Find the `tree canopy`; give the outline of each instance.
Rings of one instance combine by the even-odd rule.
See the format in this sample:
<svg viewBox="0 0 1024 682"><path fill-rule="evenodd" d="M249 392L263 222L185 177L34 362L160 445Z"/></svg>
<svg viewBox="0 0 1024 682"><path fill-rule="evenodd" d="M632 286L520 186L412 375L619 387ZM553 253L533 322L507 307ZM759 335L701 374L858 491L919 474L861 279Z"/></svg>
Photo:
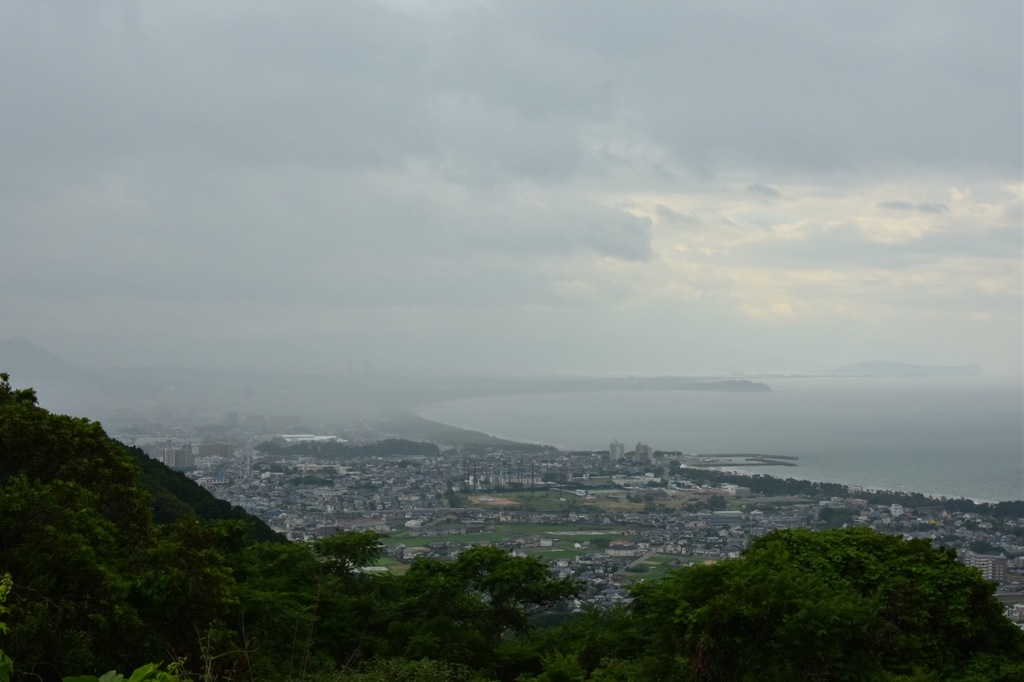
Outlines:
<svg viewBox="0 0 1024 682"><path fill-rule="evenodd" d="M783 530L755 539L739 559L687 568L662 581L642 584L635 589L632 626L645 634L645 663L679 679L710 680L853 680L876 679L1009 680L1024 672L1024 634L1007 619L993 593L994 584L982 579L978 571L958 563L952 550L935 549L925 540L908 540L862 528L827 531Z"/></svg>

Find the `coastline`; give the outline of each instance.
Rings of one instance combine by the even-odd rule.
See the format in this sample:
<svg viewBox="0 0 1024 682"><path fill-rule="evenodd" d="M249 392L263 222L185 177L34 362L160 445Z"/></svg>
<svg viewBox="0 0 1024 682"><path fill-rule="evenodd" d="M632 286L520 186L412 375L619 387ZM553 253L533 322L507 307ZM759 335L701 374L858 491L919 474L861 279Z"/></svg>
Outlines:
<svg viewBox="0 0 1024 682"><path fill-rule="evenodd" d="M542 443L522 441L464 428L429 419L418 414L415 407L390 414L384 421L388 431L396 436L416 440L427 440L448 446L460 448L468 453L481 454L493 453L494 449L516 449L520 452L545 453L596 452L588 449L580 450ZM688 470L696 472L713 472L742 479L768 478L780 482L792 481L817 486L841 486L851 498L859 494L884 495L912 498L924 498L938 503L962 501L987 506L1024 503L1024 497L1013 500L997 500L962 496L956 497L938 494L873 486L855 485L840 481L809 478L789 475L780 477L763 471L749 472L733 465L699 467L683 466ZM787 474L799 465L784 466ZM771 466L760 465L765 469Z"/></svg>
<svg viewBox="0 0 1024 682"><path fill-rule="evenodd" d="M423 417L416 412L417 407L394 412L385 417L383 423L386 430L396 436L413 440L425 440L449 446L457 447L526 448L539 451L561 451L560 447L542 443L534 443L506 438L496 435L455 426Z"/></svg>
<svg viewBox="0 0 1024 682"><path fill-rule="evenodd" d="M864 488L926 492L929 496L1004 501L1024 498L1024 464L1020 457L1024 443L1019 386L981 378L902 379L808 379L772 381L771 393L722 392L614 391L493 397L465 400L424 400L414 407L423 418L463 426L509 440L548 444L567 450L606 451L613 439L625 442L630 451L635 442L647 443L657 450L690 453L753 453L800 456L800 467L772 475L838 482Z"/></svg>

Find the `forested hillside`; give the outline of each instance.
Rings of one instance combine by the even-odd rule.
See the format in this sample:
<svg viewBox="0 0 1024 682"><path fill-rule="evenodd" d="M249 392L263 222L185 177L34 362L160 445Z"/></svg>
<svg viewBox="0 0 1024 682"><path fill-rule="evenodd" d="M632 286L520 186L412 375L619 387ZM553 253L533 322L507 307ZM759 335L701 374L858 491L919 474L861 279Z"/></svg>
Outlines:
<svg viewBox="0 0 1024 682"><path fill-rule="evenodd" d="M382 555L379 533L346 533L309 543L286 543L244 512L212 498L186 478L107 437L99 423L52 414L38 406L33 390L12 388L6 375L0 375L0 573L11 577L0 585L0 617L9 627L0 640L0 679L5 679L9 660L16 679L51 680L116 670L127 673L147 664L173 665L173 677L210 680L668 680L1024 680L1024 634L1003 617L991 585L945 550L864 529L777 532L754 541L740 559L685 569L664 580L635 585L632 603L610 610L577 613L540 628L536 616L577 596L585 586L571 579L556 579L542 562L488 546L474 547L450 562L417 558L402 575L361 573Z"/></svg>
<svg viewBox="0 0 1024 682"><path fill-rule="evenodd" d="M285 538L274 531L260 519L249 514L242 509L218 498L179 471L174 470L147 455L140 448L126 447L125 451L140 469L139 483L150 496L150 503L156 522L166 523L192 515L205 522L235 520L240 521L245 525L248 535L257 541L286 542Z"/></svg>

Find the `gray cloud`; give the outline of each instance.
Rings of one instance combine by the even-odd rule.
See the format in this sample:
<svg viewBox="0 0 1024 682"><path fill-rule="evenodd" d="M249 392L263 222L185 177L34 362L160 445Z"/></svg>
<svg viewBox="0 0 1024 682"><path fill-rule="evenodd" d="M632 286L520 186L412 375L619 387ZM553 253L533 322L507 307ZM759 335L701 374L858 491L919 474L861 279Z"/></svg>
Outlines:
<svg viewBox="0 0 1024 682"><path fill-rule="evenodd" d="M663 205L659 204L655 206L655 211L661 221L674 226L682 227L699 225L701 222L697 217L691 214L684 214L673 210Z"/></svg>
<svg viewBox="0 0 1024 682"><path fill-rule="evenodd" d="M816 226L804 237L795 241L779 240L757 243L745 248L737 248L733 256L752 267L772 267L782 269L811 270L825 267L840 273L856 272L863 269L884 270L897 272L910 267L922 267L929 264L938 270L945 259L956 258L990 263L994 267L1000 265L1013 267L1019 257L1021 242L1020 228L1013 226L1001 227L975 231L966 226L961 230L931 233L913 241L894 244L874 242L866 239L856 225L852 224L827 228Z"/></svg>
<svg viewBox="0 0 1024 682"><path fill-rule="evenodd" d="M957 2L728 4L515 2L396 9L394 3L312 1L301 6L258 0L220 2L125 3L85 0L53 3L0 2L0 199L0 336L21 335L81 359L133 362L203 356L211 346L300 347L311 362L329 363L339 346L383 366L409 356L438 364L581 370L615 365L619 357L645 357L660 371L743 365L735 338L764 337L762 357L814 356L827 328L850 334L863 318L893 315L960 330L961 364L996 351L1005 366L1019 366L1019 311L984 329L973 328L965 311L1005 310L1003 279L987 293L966 287L955 317L932 320L937 294L911 283L895 314L892 296L846 292L861 307L847 318L799 304L806 291L745 282L743 272L821 270L840 275L929 265L959 283L957 267L1011 269L1019 250L1022 117L1019 3L995 2L969 6ZM745 303L770 294L806 316L768 333ZM633 353L631 329L658 328L660 352Z"/></svg>
<svg viewBox="0 0 1024 682"><path fill-rule="evenodd" d="M598 3L584 12L532 3L487 6L471 11L413 18L371 3L309 3L302 12L286 12L267 3L227 4L218 12L202 12L188 2L118 12L103 2L74 10L7 6L3 36L4 75L9 94L1 122L22 134L5 137L2 150L8 158L157 155L215 155L249 163L288 162L369 166L454 154L460 163L505 168L514 175L531 176L539 168L564 175L579 163L582 152L564 153L578 143L581 124L630 118L635 132L661 141L681 166L720 169L741 164L782 172L925 166L1016 169L1020 161L1020 65L1015 45L1020 8L1002 3L972 13L953 4L909 3L865 11L794 2L783 11L758 5L688 7L656 2L641 12L612 3ZM523 146L526 138L558 143Z"/></svg>
<svg viewBox="0 0 1024 682"><path fill-rule="evenodd" d="M878 207L904 211L914 211L931 214L941 214L949 212L948 206L938 203L919 203L915 204L910 202L898 200L885 201L878 204Z"/></svg>
<svg viewBox="0 0 1024 682"><path fill-rule="evenodd" d="M752 184L747 187L747 191L757 196L767 199L772 199L781 197L781 194L776 190L766 185L760 184Z"/></svg>

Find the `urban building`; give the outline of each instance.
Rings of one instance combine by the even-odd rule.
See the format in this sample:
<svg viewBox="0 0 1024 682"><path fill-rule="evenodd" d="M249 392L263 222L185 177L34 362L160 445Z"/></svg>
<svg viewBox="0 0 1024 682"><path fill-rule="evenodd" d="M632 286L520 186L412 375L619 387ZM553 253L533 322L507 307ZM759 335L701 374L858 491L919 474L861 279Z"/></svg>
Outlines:
<svg viewBox="0 0 1024 682"><path fill-rule="evenodd" d="M652 455L652 448L649 446L642 443L638 442L634 451L634 461L638 463L650 463Z"/></svg>
<svg viewBox="0 0 1024 682"><path fill-rule="evenodd" d="M194 456L191 443L186 443L180 448L164 448L162 460L164 464L172 468L179 469L187 469L194 467Z"/></svg>
<svg viewBox="0 0 1024 682"><path fill-rule="evenodd" d="M1001 582L1006 580L1008 567L1008 559L1003 555L989 555L979 554L972 552L964 552L961 556L961 561L965 564L979 569L985 579Z"/></svg>

